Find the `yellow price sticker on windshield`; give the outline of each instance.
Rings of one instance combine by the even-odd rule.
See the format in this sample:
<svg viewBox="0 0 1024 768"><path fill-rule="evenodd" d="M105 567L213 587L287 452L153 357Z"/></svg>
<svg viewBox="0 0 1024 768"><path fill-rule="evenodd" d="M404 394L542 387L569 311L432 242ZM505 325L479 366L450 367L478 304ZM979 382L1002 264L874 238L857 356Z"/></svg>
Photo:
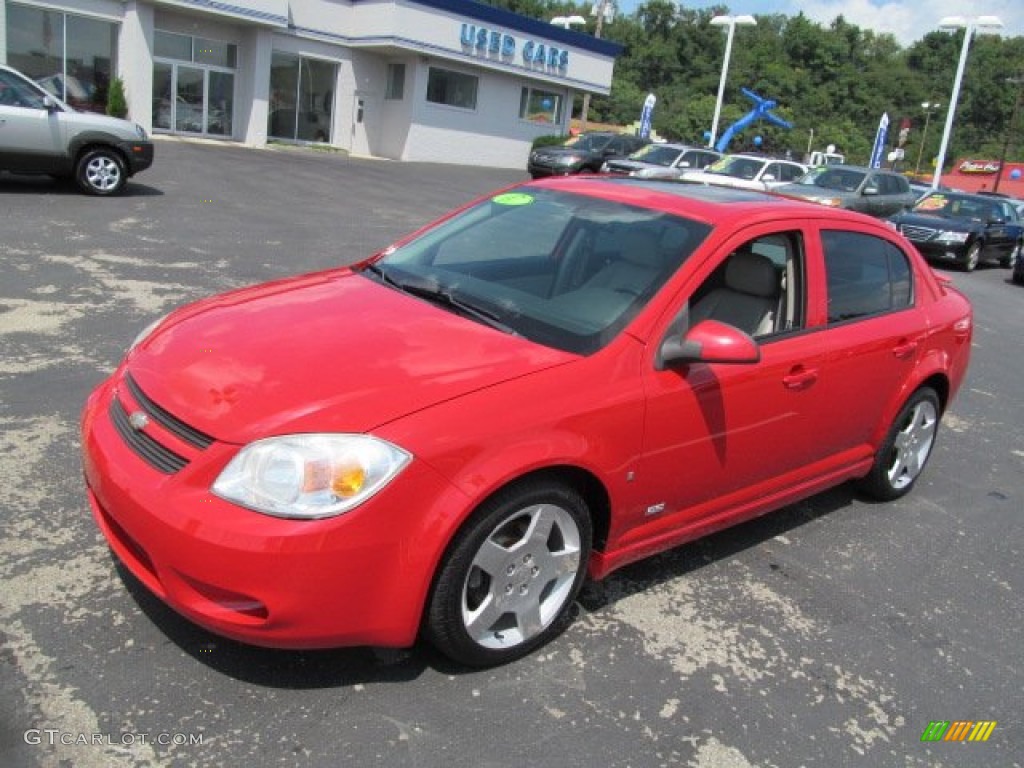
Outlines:
<svg viewBox="0 0 1024 768"><path fill-rule="evenodd" d="M493 202L501 205L518 206L530 204L534 201L534 196L524 193L505 193L492 198Z"/></svg>

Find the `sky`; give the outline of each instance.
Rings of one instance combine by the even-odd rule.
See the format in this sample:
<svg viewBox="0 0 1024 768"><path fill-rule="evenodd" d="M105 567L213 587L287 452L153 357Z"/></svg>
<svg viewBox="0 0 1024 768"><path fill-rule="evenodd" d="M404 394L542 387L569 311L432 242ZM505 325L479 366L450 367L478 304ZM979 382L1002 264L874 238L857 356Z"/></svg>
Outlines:
<svg viewBox="0 0 1024 768"><path fill-rule="evenodd" d="M776 13L792 16L802 11L805 16L826 26L840 14L850 23L877 33L891 33L901 45L908 45L922 38L927 32L936 29L941 18L954 15L969 16L994 15L1001 19L1004 25L1001 35L1012 37L1024 36L1024 2L1020 0L976 0L970 3L963 0L930 0L926 3L919 0L722 0L718 2L688 2L684 0L680 5L693 9L719 5L726 6L731 14L767 15ZM642 0L618 0L620 9L626 13L632 13Z"/></svg>

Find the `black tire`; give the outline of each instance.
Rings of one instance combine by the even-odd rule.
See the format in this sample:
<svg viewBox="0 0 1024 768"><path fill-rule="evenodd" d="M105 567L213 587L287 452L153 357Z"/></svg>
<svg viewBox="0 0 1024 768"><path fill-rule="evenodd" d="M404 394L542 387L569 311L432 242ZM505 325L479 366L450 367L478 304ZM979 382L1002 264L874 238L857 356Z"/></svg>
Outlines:
<svg viewBox="0 0 1024 768"><path fill-rule="evenodd" d="M858 488L867 495L879 500L888 501L899 498L910 492L924 468L934 446L941 415L940 401L936 392L929 387L921 387L911 396L900 410L876 455L874 463L868 475L858 481Z"/></svg>
<svg viewBox="0 0 1024 768"><path fill-rule="evenodd" d="M127 181L127 174L124 161L117 151L109 148L102 147L89 150L80 157L76 166L75 179L81 190L91 195L104 196L116 195L123 191Z"/></svg>
<svg viewBox="0 0 1024 768"><path fill-rule="evenodd" d="M1022 248L1022 242L1017 242L1009 254L1001 259L1000 263L1001 267L1008 269L1013 269L1020 256Z"/></svg>
<svg viewBox="0 0 1024 768"><path fill-rule="evenodd" d="M424 634L441 653L466 666L483 667L506 663L527 654L554 638L571 623L574 601L584 581L591 547L592 526L587 505L578 493L565 485L545 480L528 480L500 491L477 510L458 532L440 564L425 616Z"/></svg>
<svg viewBox="0 0 1024 768"><path fill-rule="evenodd" d="M979 241L974 241L969 247L965 255L963 266L964 271L969 272L973 272L980 262L982 249L982 243Z"/></svg>

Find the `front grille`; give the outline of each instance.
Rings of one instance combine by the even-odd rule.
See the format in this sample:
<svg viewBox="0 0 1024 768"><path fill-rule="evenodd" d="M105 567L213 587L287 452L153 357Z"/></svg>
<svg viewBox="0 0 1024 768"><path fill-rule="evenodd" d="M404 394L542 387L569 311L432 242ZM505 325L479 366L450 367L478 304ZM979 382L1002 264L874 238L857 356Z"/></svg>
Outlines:
<svg viewBox="0 0 1024 768"><path fill-rule="evenodd" d="M132 396L140 408L155 421L184 442L200 450L205 450L214 442L213 438L192 427L171 414L146 396L130 374L126 374L124 380Z"/></svg>
<svg viewBox="0 0 1024 768"><path fill-rule="evenodd" d="M900 229L902 233L908 239L914 241L925 241L931 239L934 235L936 230L932 228L917 226L905 225L901 225Z"/></svg>
<svg viewBox="0 0 1024 768"><path fill-rule="evenodd" d="M188 464L188 460L167 448L140 430L134 429L129 422L129 417L121 402L115 398L111 402L109 413L114 427L128 446L141 458L154 468L166 474L173 474L180 470Z"/></svg>

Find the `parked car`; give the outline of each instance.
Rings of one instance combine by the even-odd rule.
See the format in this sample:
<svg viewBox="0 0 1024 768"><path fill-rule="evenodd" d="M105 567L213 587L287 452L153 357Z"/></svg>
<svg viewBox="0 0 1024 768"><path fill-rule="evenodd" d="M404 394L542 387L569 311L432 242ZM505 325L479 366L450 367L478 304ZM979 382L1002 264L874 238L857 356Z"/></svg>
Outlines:
<svg viewBox="0 0 1024 768"><path fill-rule="evenodd" d="M625 158L613 158L606 161L601 168L602 172L646 178L677 178L682 172L690 170L702 170L722 157L721 153L711 149L690 147L686 145L669 143L653 143L645 146Z"/></svg>
<svg viewBox="0 0 1024 768"><path fill-rule="evenodd" d="M606 132L587 132L580 135L569 144L561 146L544 146L531 151L529 156L527 169L532 178L555 175L569 175L587 172L595 173L599 172L604 162L612 158L627 156L648 144L649 140L634 135Z"/></svg>
<svg viewBox="0 0 1024 768"><path fill-rule="evenodd" d="M858 211L878 217L886 217L907 209L914 205L920 195L910 188L909 180L900 173L881 169L849 165L831 165L811 169L794 183L776 187L774 191L779 194L807 200L829 206Z"/></svg>
<svg viewBox="0 0 1024 768"><path fill-rule="evenodd" d="M658 180L590 176L526 183L485 196L358 264L243 289L178 309L140 334L115 372L89 396L81 421L84 474L93 516L117 557L152 593L209 630L252 644L302 648L352 645L409 646L421 635L461 664L482 666L509 661L540 646L569 624L582 581L853 479L871 497L894 500L913 489L935 444L941 416L962 384L971 351L972 311L967 299L933 272L910 243L882 221L751 192Z"/></svg>
<svg viewBox="0 0 1024 768"><path fill-rule="evenodd" d="M1005 268L1012 268L1019 261L1024 237L1024 226L1012 201L998 197L975 194L947 192L934 192L921 199L911 210L893 217L891 221L917 248L927 259L958 264L967 271L972 271L983 261L997 262Z"/></svg>
<svg viewBox="0 0 1024 768"><path fill-rule="evenodd" d="M74 178L83 191L96 195L113 195L122 191L128 178L150 166L153 160L153 146L142 127L128 121L89 112L78 112L14 69L0 64L0 170Z"/></svg>
<svg viewBox="0 0 1024 768"><path fill-rule="evenodd" d="M807 166L791 161L746 154L725 155L703 170L688 171L681 174L681 178L688 181L764 191L800 178L807 170Z"/></svg>

